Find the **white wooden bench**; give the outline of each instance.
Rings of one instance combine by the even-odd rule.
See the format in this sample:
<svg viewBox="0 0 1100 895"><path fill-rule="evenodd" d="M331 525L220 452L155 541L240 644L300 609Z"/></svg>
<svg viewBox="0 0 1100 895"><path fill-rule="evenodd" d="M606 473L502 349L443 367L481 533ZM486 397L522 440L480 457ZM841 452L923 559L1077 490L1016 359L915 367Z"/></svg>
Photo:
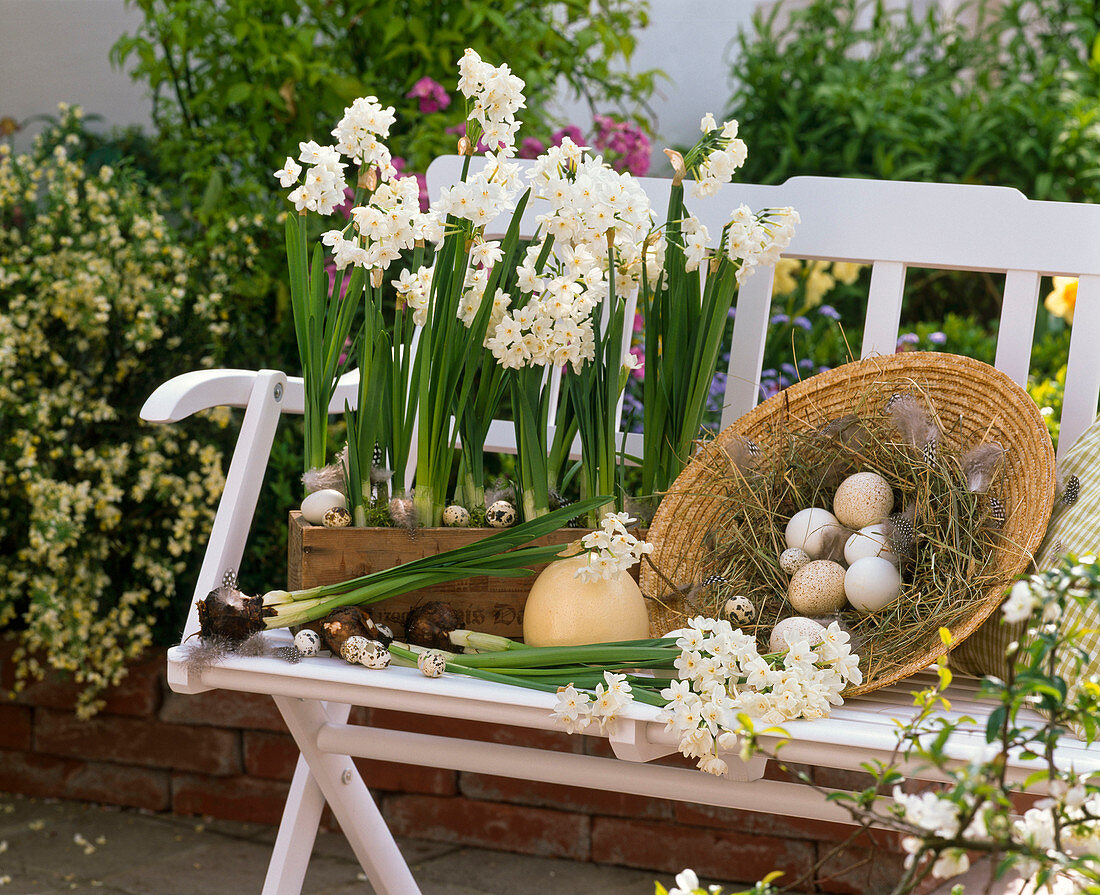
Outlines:
<svg viewBox="0 0 1100 895"><path fill-rule="evenodd" d="M448 675L434 681L403 667L374 672L331 659L290 664L272 658L233 658L197 674L189 671L179 647L169 650L168 682L175 691L190 694L218 687L273 696L301 753L263 891L267 895L299 893L324 804L329 804L378 893L410 895L419 891L350 755L847 823L847 812L801 784L763 779L764 758L744 764L730 754L731 778L719 780L694 770L648 763L677 749L652 707L635 704L610 738L614 759L347 725L352 704L550 730L553 696ZM849 261L873 265L862 354L894 353L906 271L910 267L1003 272L1007 276L995 364L1022 385L1028 375L1041 276L1081 276L1061 422L1062 450L1094 420L1100 384L1100 206L1031 201L1007 188L801 177L778 186L730 185L714 198L688 205L715 234L735 204L796 207L803 219L787 257ZM189 372L159 387L141 411L145 420L174 423L204 408L226 405L246 410L196 589L196 601L216 586L225 570L239 567L273 436L282 413L302 413L302 383L274 370ZM911 716L911 693L929 681L921 676L849 701L828 719L789 723L785 761L857 771L864 761L889 757L895 746L895 720ZM748 281L738 297L724 423L756 404L771 295L771 270L760 270ZM954 713L976 717L978 726L957 732L947 748L962 763L984 746L984 706L975 701L976 680L957 680L950 692ZM1082 771L1100 767L1100 753L1068 738L1057 756ZM668 181L643 179L662 221ZM433 183L448 179L457 171L454 160L439 160L428 173ZM336 413L354 393L353 377L338 389L331 408ZM198 630L194 600L183 637ZM1024 765L1009 769L1015 780L1034 769ZM507 448L508 431L499 429L496 447Z"/></svg>

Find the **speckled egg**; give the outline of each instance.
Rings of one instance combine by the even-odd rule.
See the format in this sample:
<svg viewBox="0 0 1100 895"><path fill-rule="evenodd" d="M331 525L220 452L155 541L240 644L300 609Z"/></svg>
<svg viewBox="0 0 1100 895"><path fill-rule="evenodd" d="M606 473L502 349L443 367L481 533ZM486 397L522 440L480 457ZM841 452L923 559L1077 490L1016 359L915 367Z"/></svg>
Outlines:
<svg viewBox="0 0 1100 895"><path fill-rule="evenodd" d="M769 652L786 652L792 644L804 640L812 647L822 641L826 629L820 624L808 618L796 616L781 620L774 626L769 639Z"/></svg>
<svg viewBox="0 0 1100 895"><path fill-rule="evenodd" d="M315 656L319 653L321 646L321 639L318 633L309 629L303 629L296 634L294 638L294 644L302 656L307 657Z"/></svg>
<svg viewBox="0 0 1100 895"><path fill-rule="evenodd" d="M346 509L346 498L342 492L334 489L321 489L306 496L301 503L301 511L302 519L311 524L316 525L323 525L323 517L328 510L337 506Z"/></svg>
<svg viewBox="0 0 1100 895"><path fill-rule="evenodd" d="M898 556L890 550L884 523L877 523L865 527L851 535L845 545L844 552L845 561L850 566L861 558L872 556L878 556L888 560L896 566L898 562Z"/></svg>
<svg viewBox="0 0 1100 895"><path fill-rule="evenodd" d="M870 556L857 560L846 572L844 587L848 600L854 608L863 613L871 613L879 611L892 602L899 596L901 588L901 578L898 570L893 563L881 557Z"/></svg>
<svg viewBox="0 0 1100 895"><path fill-rule="evenodd" d="M789 575L793 575L813 560L804 550L799 547L792 547L783 551L779 558L779 564L781 569Z"/></svg>
<svg viewBox="0 0 1100 895"><path fill-rule="evenodd" d="M368 638L358 635L353 635L346 640L341 648L341 655L344 660L352 664L359 664L368 651L371 642Z"/></svg>
<svg viewBox="0 0 1100 895"><path fill-rule="evenodd" d="M441 676L445 670L446 662L445 658L440 652L428 651L418 655L417 660L418 667L424 675L433 678Z"/></svg>
<svg viewBox="0 0 1100 895"><path fill-rule="evenodd" d="M756 618L756 610L752 602L746 597L742 595L737 595L726 600L722 611L725 618L733 625L748 625Z"/></svg>
<svg viewBox="0 0 1100 895"><path fill-rule="evenodd" d="M360 659L360 663L369 668L376 669L384 669L390 664L391 656L387 648L381 643L377 641L369 640L367 649Z"/></svg>
<svg viewBox="0 0 1100 895"><path fill-rule="evenodd" d="M349 526L352 521L352 517L349 511L343 507L333 507L326 511L322 518L322 524L327 528L341 528Z"/></svg>
<svg viewBox="0 0 1100 895"><path fill-rule="evenodd" d="M825 550L826 542L832 533L842 527L836 517L827 510L820 508L808 508L800 511L794 515L786 526L785 535L787 548L800 548L813 559L819 558Z"/></svg>
<svg viewBox="0 0 1100 895"><path fill-rule="evenodd" d="M498 500L489 506L486 510L486 520L489 526L495 528L505 528L513 526L517 519L517 513L515 507L507 501L503 500Z"/></svg>
<svg viewBox="0 0 1100 895"><path fill-rule="evenodd" d="M466 508L460 505L454 504L445 508L442 515L443 524L448 527L468 527L470 522L470 514Z"/></svg>
<svg viewBox="0 0 1100 895"><path fill-rule="evenodd" d="M848 477L838 487L834 497L833 510L837 519L847 527L856 530L881 522L889 516L893 508L894 500L892 489L883 477L873 472L861 472Z"/></svg>
<svg viewBox="0 0 1100 895"><path fill-rule="evenodd" d="M838 563L826 560L815 560L802 567L792 578L788 587L788 599L795 611L805 615L825 615L838 611L846 602L844 583L845 577L845 568Z"/></svg>

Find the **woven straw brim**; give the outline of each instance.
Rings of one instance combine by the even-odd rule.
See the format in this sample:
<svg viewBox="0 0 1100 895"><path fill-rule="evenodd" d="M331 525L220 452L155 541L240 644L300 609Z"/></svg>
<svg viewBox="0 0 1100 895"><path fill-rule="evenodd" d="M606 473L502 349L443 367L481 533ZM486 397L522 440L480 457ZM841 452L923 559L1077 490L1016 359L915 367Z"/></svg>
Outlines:
<svg viewBox="0 0 1100 895"><path fill-rule="evenodd" d="M643 592L650 597L651 623L656 634L681 626L691 611L669 586L689 587L700 582L709 552L705 539L735 489L725 445L751 438L766 456L794 431L811 432L847 414L860 414L860 404L870 396L904 392L921 393L929 399L938 419L941 447L958 453L985 442L998 442L1005 448L1000 491L1007 516L1001 539L987 570L992 584L951 630L956 645L974 631L999 605L1006 586L1027 566L1044 533L1055 498L1054 451L1041 414L1026 392L1000 371L979 361L952 354L911 352L850 363L797 383L745 414L699 451L662 499L647 536L655 548L651 557L662 576L645 564L640 580ZM906 663L870 675L852 695L883 687L931 664L948 649L936 637Z"/></svg>

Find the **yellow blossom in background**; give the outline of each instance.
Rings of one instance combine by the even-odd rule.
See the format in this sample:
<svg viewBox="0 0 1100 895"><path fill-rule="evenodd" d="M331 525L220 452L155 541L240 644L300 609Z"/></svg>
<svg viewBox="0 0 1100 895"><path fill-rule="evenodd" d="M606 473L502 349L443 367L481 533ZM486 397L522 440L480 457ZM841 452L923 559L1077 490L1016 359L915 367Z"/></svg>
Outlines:
<svg viewBox="0 0 1100 895"><path fill-rule="evenodd" d="M829 272L830 262L814 261L809 266L809 272L806 278L806 301L807 307L815 307L820 304L824 296L836 286L836 278Z"/></svg>
<svg viewBox="0 0 1100 895"><path fill-rule="evenodd" d="M852 285L858 279L860 272L865 265L851 262L833 262L831 270L833 276L835 280L845 285Z"/></svg>
<svg viewBox="0 0 1100 895"><path fill-rule="evenodd" d="M203 439L194 438L197 422L187 428L144 426L136 417L143 397L172 371L213 364L213 357L179 354L184 342L208 346L228 333L221 292L196 289L195 260L164 214L162 197L120 169L84 164L78 110L63 108L57 126L46 131L29 154L0 149L0 284L0 406L3 410L0 469L6 497L0 510L0 626L17 626L15 690L53 670L66 672L79 687L77 714L90 716L102 705L101 692L125 676L127 665L153 642L154 625L181 596L181 578L195 562L224 482L222 453L213 442L229 414L212 414ZM250 261L228 248L212 284L221 291Z"/></svg>
<svg viewBox="0 0 1100 895"><path fill-rule="evenodd" d="M772 294L777 297L785 297L790 295L803 283L805 287L805 306L803 310L815 307L820 304L824 296L834 288L838 282L848 286L855 283L864 265L849 262L805 261L783 258L776 263L773 281Z"/></svg>
<svg viewBox="0 0 1100 895"><path fill-rule="evenodd" d="M773 296L787 296L797 288L802 268L802 262L796 259L782 258L776 263L772 291Z"/></svg>
<svg viewBox="0 0 1100 895"><path fill-rule="evenodd" d="M1053 276L1053 290L1045 297L1044 306L1050 313L1063 319L1072 325L1077 297L1078 279L1069 277Z"/></svg>

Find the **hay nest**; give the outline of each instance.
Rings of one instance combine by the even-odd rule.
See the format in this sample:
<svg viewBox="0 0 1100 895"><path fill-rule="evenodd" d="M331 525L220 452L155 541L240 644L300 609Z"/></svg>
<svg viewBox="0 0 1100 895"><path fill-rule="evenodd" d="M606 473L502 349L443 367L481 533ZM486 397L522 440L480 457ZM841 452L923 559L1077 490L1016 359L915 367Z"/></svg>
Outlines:
<svg viewBox="0 0 1100 895"><path fill-rule="evenodd" d="M757 611L752 624L742 626L757 633L764 645L776 620L797 614L786 599L788 575L779 568L786 523L800 509L816 506L830 509L837 484L853 472L875 471L889 482L895 494L894 542L902 558L902 596L881 611L863 615L849 608L839 614L858 647L865 682L849 695L875 690L927 666L947 651L938 629L949 628L956 646L995 610L1007 585L1025 568L1043 535L1055 497L1054 453L1040 412L1026 392L998 370L967 357L934 353L907 353L854 362L800 382L755 408L702 447L661 502L648 534L655 551L640 575L655 632L668 631L695 614L718 616L731 593L748 596ZM984 476L975 482L974 458L985 453ZM703 584L716 575L721 583Z"/></svg>

